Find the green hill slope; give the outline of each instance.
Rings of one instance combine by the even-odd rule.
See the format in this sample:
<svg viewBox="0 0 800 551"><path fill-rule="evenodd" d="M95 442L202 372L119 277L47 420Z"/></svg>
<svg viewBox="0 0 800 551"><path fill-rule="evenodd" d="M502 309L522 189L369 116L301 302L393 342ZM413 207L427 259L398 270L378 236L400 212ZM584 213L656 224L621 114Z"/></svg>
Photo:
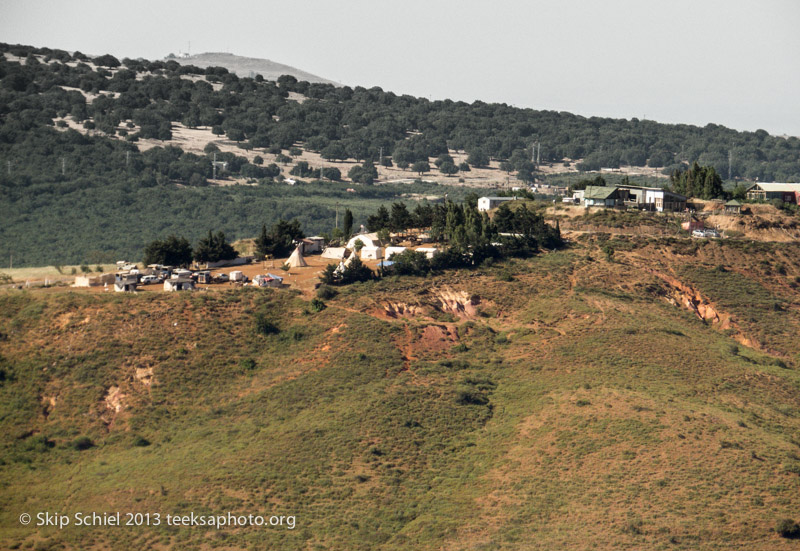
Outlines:
<svg viewBox="0 0 800 551"><path fill-rule="evenodd" d="M284 291L239 290L191 294L96 295L58 292L0 294L2 375L0 390L0 541L3 547L69 549L587 549L674 549L793 549L796 544L773 531L780 519L800 517L800 392L797 279L800 274L796 245L763 245L747 251L721 242L688 247L682 242L615 239L602 244L615 248L614 262L607 261L596 240L577 241L567 250L474 271L449 272L426 280L403 278L347 287L315 314L306 298ZM296 528L106 527L23 527L17 517L38 512L99 512L296 515ZM709 317L704 322L687 305ZM738 288L748 296L731 299Z"/></svg>

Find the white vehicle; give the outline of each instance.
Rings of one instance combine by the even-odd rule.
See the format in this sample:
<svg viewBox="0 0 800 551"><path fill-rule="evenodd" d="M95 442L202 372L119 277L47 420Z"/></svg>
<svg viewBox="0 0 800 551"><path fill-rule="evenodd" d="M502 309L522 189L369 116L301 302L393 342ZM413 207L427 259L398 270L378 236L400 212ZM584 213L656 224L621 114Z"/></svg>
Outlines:
<svg viewBox="0 0 800 551"><path fill-rule="evenodd" d="M147 284L154 284L161 283L162 279L158 276L154 275L146 275L141 278L141 283L146 285Z"/></svg>
<svg viewBox="0 0 800 551"><path fill-rule="evenodd" d="M229 275L224 273L218 273L213 275L213 279L217 282L228 282L230 279Z"/></svg>

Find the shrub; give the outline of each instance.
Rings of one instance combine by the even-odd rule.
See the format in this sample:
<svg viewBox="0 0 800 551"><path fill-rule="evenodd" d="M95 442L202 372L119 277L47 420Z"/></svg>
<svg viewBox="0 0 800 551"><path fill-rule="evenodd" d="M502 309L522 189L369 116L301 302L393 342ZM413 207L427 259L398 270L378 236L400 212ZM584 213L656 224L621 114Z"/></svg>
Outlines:
<svg viewBox="0 0 800 551"><path fill-rule="evenodd" d="M134 447L145 447L150 446L151 442L145 438L139 435L138 435L134 438L133 443Z"/></svg>
<svg viewBox="0 0 800 551"><path fill-rule="evenodd" d="M40 434L32 437L26 441L25 447L28 451L32 451L36 452L41 453L45 452L54 447L55 443L47 438L46 436Z"/></svg>
<svg viewBox="0 0 800 551"><path fill-rule="evenodd" d="M93 441L87 436L81 436L72 441L72 446L75 450L82 451L92 448L94 445Z"/></svg>
<svg viewBox="0 0 800 551"><path fill-rule="evenodd" d="M456 398L456 402L461 405L485 405L489 403L489 399L482 393L478 391L466 389L463 389L458 391Z"/></svg>
<svg viewBox="0 0 800 551"><path fill-rule="evenodd" d="M256 367L256 362L251 358L245 358L239 361L239 367L245 372L254 370Z"/></svg>
<svg viewBox="0 0 800 551"><path fill-rule="evenodd" d="M334 298L338 294L337 291L328 285L322 284L317 290L317 298L324 300L330 300Z"/></svg>
<svg viewBox="0 0 800 551"><path fill-rule="evenodd" d="M257 313L255 320L255 330L257 334L263 335L267 335L276 334L280 332L279 328L267 319L266 315L262 313Z"/></svg>
<svg viewBox="0 0 800 551"><path fill-rule="evenodd" d="M783 519L777 524L776 531L781 537L789 539L800 539L800 525L796 522L791 519Z"/></svg>
<svg viewBox="0 0 800 551"><path fill-rule="evenodd" d="M511 273L507 271L503 271L499 273L497 277L499 281L508 282L510 282L514 280L514 279Z"/></svg>
<svg viewBox="0 0 800 551"><path fill-rule="evenodd" d="M319 299L320 298L315 298L311 300L311 307L312 311L316 312L320 312L326 308L327 307L324 301Z"/></svg>

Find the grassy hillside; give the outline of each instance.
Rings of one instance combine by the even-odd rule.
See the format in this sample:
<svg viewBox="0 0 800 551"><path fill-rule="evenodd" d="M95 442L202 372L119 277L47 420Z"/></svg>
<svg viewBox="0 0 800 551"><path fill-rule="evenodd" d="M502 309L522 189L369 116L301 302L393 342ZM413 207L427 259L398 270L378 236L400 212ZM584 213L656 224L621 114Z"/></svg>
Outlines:
<svg viewBox="0 0 800 551"><path fill-rule="evenodd" d="M684 242L599 238L580 240L564 251L472 271L451 272L426 280L406 278L348 286L316 314L306 299L287 291L241 290L190 294L94 295L65 292L7 292L0 295L0 504L1 547L48 549L585 549L587 540L597 549L793 549L774 529L780 519L800 517L800 362L797 246L758 245L758 251L717 243L688 247ZM296 528L102 527L33 528L18 524L20 512L81 511L296 515ZM701 306L713 308L719 320L703 321L681 301L689 295ZM599 245L615 249L611 262Z"/></svg>

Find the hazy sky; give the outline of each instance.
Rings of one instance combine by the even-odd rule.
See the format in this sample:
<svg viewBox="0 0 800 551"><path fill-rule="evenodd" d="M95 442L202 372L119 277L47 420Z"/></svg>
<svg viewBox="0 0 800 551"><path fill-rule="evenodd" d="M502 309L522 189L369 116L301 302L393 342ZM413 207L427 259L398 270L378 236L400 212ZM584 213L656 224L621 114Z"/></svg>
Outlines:
<svg viewBox="0 0 800 551"><path fill-rule="evenodd" d="M301 1L138 1L0 0L0 41L135 58L161 59L169 53L190 52L224 51L246 56L268 58L347 85L380 86L385 90L439 99L479 100L588 115L636 118L704 125L711 122L743 130L765 129L774 134L800 135L800 0L615 0L417 1L387 2L379 0Z"/></svg>

